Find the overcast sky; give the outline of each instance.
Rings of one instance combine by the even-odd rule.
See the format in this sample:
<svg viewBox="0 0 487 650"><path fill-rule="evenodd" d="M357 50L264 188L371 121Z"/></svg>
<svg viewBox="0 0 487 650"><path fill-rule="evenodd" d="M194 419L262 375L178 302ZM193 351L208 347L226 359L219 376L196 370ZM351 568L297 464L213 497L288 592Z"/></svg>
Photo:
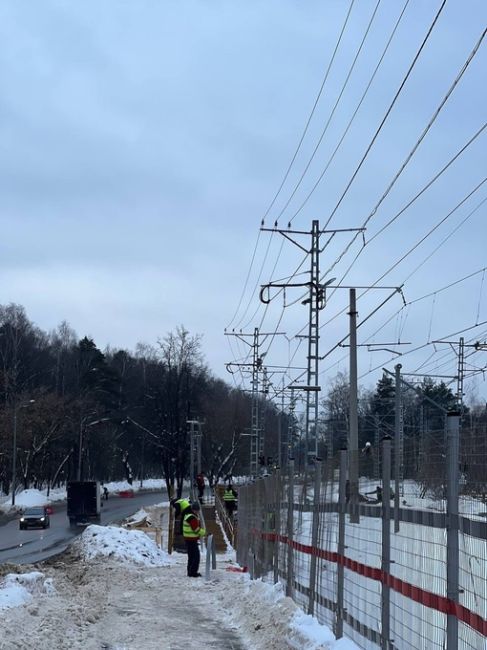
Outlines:
<svg viewBox="0 0 487 650"><path fill-rule="evenodd" d="M307 350L292 338L306 326L308 309L300 304L298 288L286 291L286 310L279 295L265 312L256 295L262 283L290 277L303 258L301 250L278 234L259 233L260 222L284 178L329 67L321 95L286 182L266 218L266 224L309 231L314 218L330 228L356 228L362 226L435 113L485 29L487 10L484 0L448 0L424 48L360 170L336 210L337 205L387 111L442 2L438 0L381 0L338 105L334 108L377 4L376 0L361 0L353 5L331 66L332 57L350 6L349 0L291 1L70 1L4 0L0 5L0 97L1 303L20 302L37 325L48 331L66 319L80 336L91 334L98 346L133 349L140 340L151 344L181 323L193 334L202 334L204 353L213 372L228 379L224 363L245 357L248 346L224 336L224 330L286 331L287 339L273 341L267 356L269 364L303 366ZM475 189L472 195L379 284L403 285L406 303L486 267L486 203L468 216L487 196L486 169L486 135L484 130L416 202L364 249L343 284L371 285ZM367 242L418 193L484 125L486 110L486 44L482 43L414 155L370 221L364 236ZM360 329L359 343L407 341L413 348L487 320L486 288L482 271L455 287L401 309L402 298L394 298ZM336 291L321 314L320 354L324 354L347 332L346 291ZM428 346L400 360L411 373L433 354L428 372L455 373L455 356L446 346ZM390 353L359 351L363 385L374 382L374 366L395 365ZM309 200L299 209L322 173L354 113L405 5L397 30L350 128ZM353 233L339 233L320 255L320 269L327 270L352 240ZM364 243L361 235L327 277L341 278ZM323 362L323 380L347 366L340 349ZM386 297L378 289L359 300L359 321ZM322 141L290 203L285 207L328 121ZM485 340L486 325L465 332L466 339ZM486 351L470 359L479 368L487 363ZM474 390L486 391L481 374ZM308 276L297 275L293 282L305 282ZM299 271L310 270L308 259ZM308 247L309 236L298 240ZM389 324L367 341L390 318Z"/></svg>

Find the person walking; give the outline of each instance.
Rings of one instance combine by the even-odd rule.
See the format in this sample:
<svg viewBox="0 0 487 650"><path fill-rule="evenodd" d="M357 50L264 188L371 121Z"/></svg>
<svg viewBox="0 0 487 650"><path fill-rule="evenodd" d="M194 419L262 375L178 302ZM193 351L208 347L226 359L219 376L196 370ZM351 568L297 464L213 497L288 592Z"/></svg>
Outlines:
<svg viewBox="0 0 487 650"><path fill-rule="evenodd" d="M204 474L205 473L201 472L196 476L196 484L198 491L198 498L200 503L203 504L204 500L205 482Z"/></svg>
<svg viewBox="0 0 487 650"><path fill-rule="evenodd" d="M199 571L200 558L199 539L206 536L206 530L202 527L198 514L200 510L200 505L199 501L195 501L182 512L182 524L183 536L185 541L187 553L187 573L188 577L201 577Z"/></svg>
<svg viewBox="0 0 487 650"><path fill-rule="evenodd" d="M106 486L104 486L103 489L103 496L105 500L108 500L108 494L109 494L108 490Z"/></svg>
<svg viewBox="0 0 487 650"><path fill-rule="evenodd" d="M231 483L229 483L224 490L223 499L226 510L229 517L232 518L235 510L237 506L237 497L238 497L237 493L233 487Z"/></svg>
<svg viewBox="0 0 487 650"><path fill-rule="evenodd" d="M371 503L381 503L383 498L383 491L381 486L377 486L373 491L363 493L366 495L374 495L377 497L374 499L369 499L367 500ZM393 490L391 488L390 493L390 498L391 500L395 498L395 494Z"/></svg>

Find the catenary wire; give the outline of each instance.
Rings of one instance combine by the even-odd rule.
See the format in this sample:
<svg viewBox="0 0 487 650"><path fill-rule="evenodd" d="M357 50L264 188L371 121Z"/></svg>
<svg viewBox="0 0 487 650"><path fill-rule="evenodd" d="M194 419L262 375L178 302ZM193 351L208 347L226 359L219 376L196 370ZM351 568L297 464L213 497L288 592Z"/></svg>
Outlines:
<svg viewBox="0 0 487 650"><path fill-rule="evenodd" d="M350 4L336 44L332 56L328 65L318 93L302 134L297 146L278 189L264 215L263 219L265 219L274 205L287 179L298 154L300 150L319 101L323 92L326 83L338 50L350 16L355 0L352 0Z"/></svg>
<svg viewBox="0 0 487 650"><path fill-rule="evenodd" d="M393 29L384 49L359 101L337 144L320 175L303 201L298 208L293 214L290 220L291 223L302 210L320 183L334 159L353 123L357 114L365 99L386 54L398 28L410 0L406 1Z"/></svg>
<svg viewBox="0 0 487 650"><path fill-rule="evenodd" d="M226 328L227 330L231 325L235 319L239 310L248 285L248 283L253 266L255 259L256 254L261 233L260 228L259 230L257 238L254 248L249 269L246 278L242 292L236 309L229 323Z"/></svg>
<svg viewBox="0 0 487 650"><path fill-rule="evenodd" d="M478 270L446 285L442 287L410 301L405 304L398 310L390 316L370 335L363 341L366 343L377 336L393 319L397 317L400 312L406 308L408 308L412 305L428 298L435 294L438 294L481 273L487 269L487 267ZM323 374L327 372L340 363L347 359L349 355L345 355L322 371Z"/></svg>
<svg viewBox="0 0 487 650"><path fill-rule="evenodd" d="M455 154L403 207L376 233L361 247L343 274L338 282L338 287L342 283L366 247L407 211L411 205L417 201L451 166L477 139L487 127L487 123L484 123ZM321 281L329 275L350 249L351 245L356 241L358 235L354 235L349 244L321 276ZM374 215L380 203L378 203L363 223L364 228ZM324 324L327 324L344 312L342 309L338 314ZM332 298L337 289L333 289L328 297L328 301Z"/></svg>
<svg viewBox="0 0 487 650"><path fill-rule="evenodd" d="M453 81L444 97L430 119L420 136L394 176L386 189L363 223L362 228L366 227L390 192L401 175L413 157L420 145L435 122L443 108L457 86L478 51L486 33L485 29L481 36L475 45ZM439 175L441 175L454 161L478 136L485 129L485 123L478 133L474 135L448 164L444 169L440 170ZM348 245L338 258L326 272L329 273L338 264L354 243L359 235L357 232ZM368 243L374 239L401 215L401 211L370 239ZM353 264L362 252L360 250L352 264ZM434 183L436 179L434 176L430 184ZM426 185L423 192L430 186ZM408 209L408 205L403 209Z"/></svg>
<svg viewBox="0 0 487 650"><path fill-rule="evenodd" d="M360 170L374 144L379 134L388 118L417 62L446 4L446 0L443 0L439 9L424 38L409 67L407 72L402 81L392 101L379 125L360 162L353 174L341 196L331 213L325 224L325 229L334 216Z"/></svg>
<svg viewBox="0 0 487 650"><path fill-rule="evenodd" d="M410 201L389 220L389 225L405 213L405 212L454 162L480 135L486 127L486 122L469 140L428 182L421 190L414 195ZM338 285L341 285L360 255L366 247L376 236L375 234L360 250L340 278ZM346 308L344 308L323 324L321 327L324 327L329 324L339 316L345 312ZM325 278L331 272L338 261L335 261L323 275L322 278ZM330 294L328 301L333 296L337 289L334 289ZM386 274L396 266L401 260L388 270ZM379 282L383 276L375 282L373 286ZM455 208L456 210L468 196ZM384 231L383 227L380 232Z"/></svg>
<svg viewBox="0 0 487 650"><path fill-rule="evenodd" d="M294 197L309 169L313 161L334 116L337 108L346 89L351 76L366 40L371 28L379 7L381 0L377 0L377 2L368 24L364 35L353 60L339 94L322 131L319 138L305 167L286 202L278 214L277 219L280 219L288 207Z"/></svg>

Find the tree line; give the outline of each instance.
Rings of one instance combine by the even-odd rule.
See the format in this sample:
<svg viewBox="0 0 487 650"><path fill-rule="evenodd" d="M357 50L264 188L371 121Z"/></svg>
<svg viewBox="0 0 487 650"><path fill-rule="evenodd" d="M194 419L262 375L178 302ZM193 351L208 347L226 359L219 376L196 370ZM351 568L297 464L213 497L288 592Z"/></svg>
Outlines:
<svg viewBox="0 0 487 650"><path fill-rule="evenodd" d="M201 337L191 334L182 326L162 337L156 345L138 344L134 353L108 348L102 352L90 336L79 337L65 321L50 333L43 332L29 320L22 305L0 306L0 488L7 494L11 486L14 430L16 441L16 485L25 487L50 488L67 480L94 479L105 481L126 479L130 482L152 476L164 476L171 491L180 490L189 468L189 437L187 420L197 419L203 423L202 450L203 469L212 482L230 473L248 471L248 439L240 435L249 425L251 408L249 395L213 376L203 358Z"/></svg>
<svg viewBox="0 0 487 650"><path fill-rule="evenodd" d="M107 349L101 351L90 336L79 337L65 321L48 334L34 325L19 304L0 305L0 489L7 494L12 484L14 437L16 453L16 486L50 488L71 479L95 479L106 482L125 479L131 482L164 475L170 493L181 492L183 480L189 476L189 420L202 422L202 468L212 484L229 475L249 474L251 410L251 395L213 376L204 359L201 336L191 334L182 326L162 336L155 345L140 342L134 351ZM425 377L419 386L419 392L404 391L402 411L404 431L404 473L423 481L428 490L440 481L445 441L443 416L425 397L449 410L458 403L450 387ZM322 456L333 455L346 445L349 425L349 384L347 375L339 372L320 401L319 446ZM386 434L394 435L395 388L393 379L385 374L372 390L359 389L359 444L374 443ZM487 491L485 473L487 416L483 405L464 409L461 444L464 473L478 488ZM278 435L288 443L288 450L282 450L281 459L289 453L304 460L304 424L302 418L294 419L278 410L273 401L261 396L261 413L265 418L265 456L269 464L276 464ZM364 473L373 473L372 465L365 463Z"/></svg>

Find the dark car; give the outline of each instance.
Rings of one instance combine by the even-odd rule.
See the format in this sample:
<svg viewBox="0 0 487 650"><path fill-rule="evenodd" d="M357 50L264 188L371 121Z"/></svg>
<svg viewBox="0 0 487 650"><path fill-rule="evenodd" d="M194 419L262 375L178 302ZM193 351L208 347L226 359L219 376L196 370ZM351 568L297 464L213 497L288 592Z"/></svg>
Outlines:
<svg viewBox="0 0 487 650"><path fill-rule="evenodd" d="M38 527L45 528L49 527L50 523L49 515L46 512L45 507L35 507L26 509L20 518L19 523L19 529L21 530L26 529L30 527Z"/></svg>

